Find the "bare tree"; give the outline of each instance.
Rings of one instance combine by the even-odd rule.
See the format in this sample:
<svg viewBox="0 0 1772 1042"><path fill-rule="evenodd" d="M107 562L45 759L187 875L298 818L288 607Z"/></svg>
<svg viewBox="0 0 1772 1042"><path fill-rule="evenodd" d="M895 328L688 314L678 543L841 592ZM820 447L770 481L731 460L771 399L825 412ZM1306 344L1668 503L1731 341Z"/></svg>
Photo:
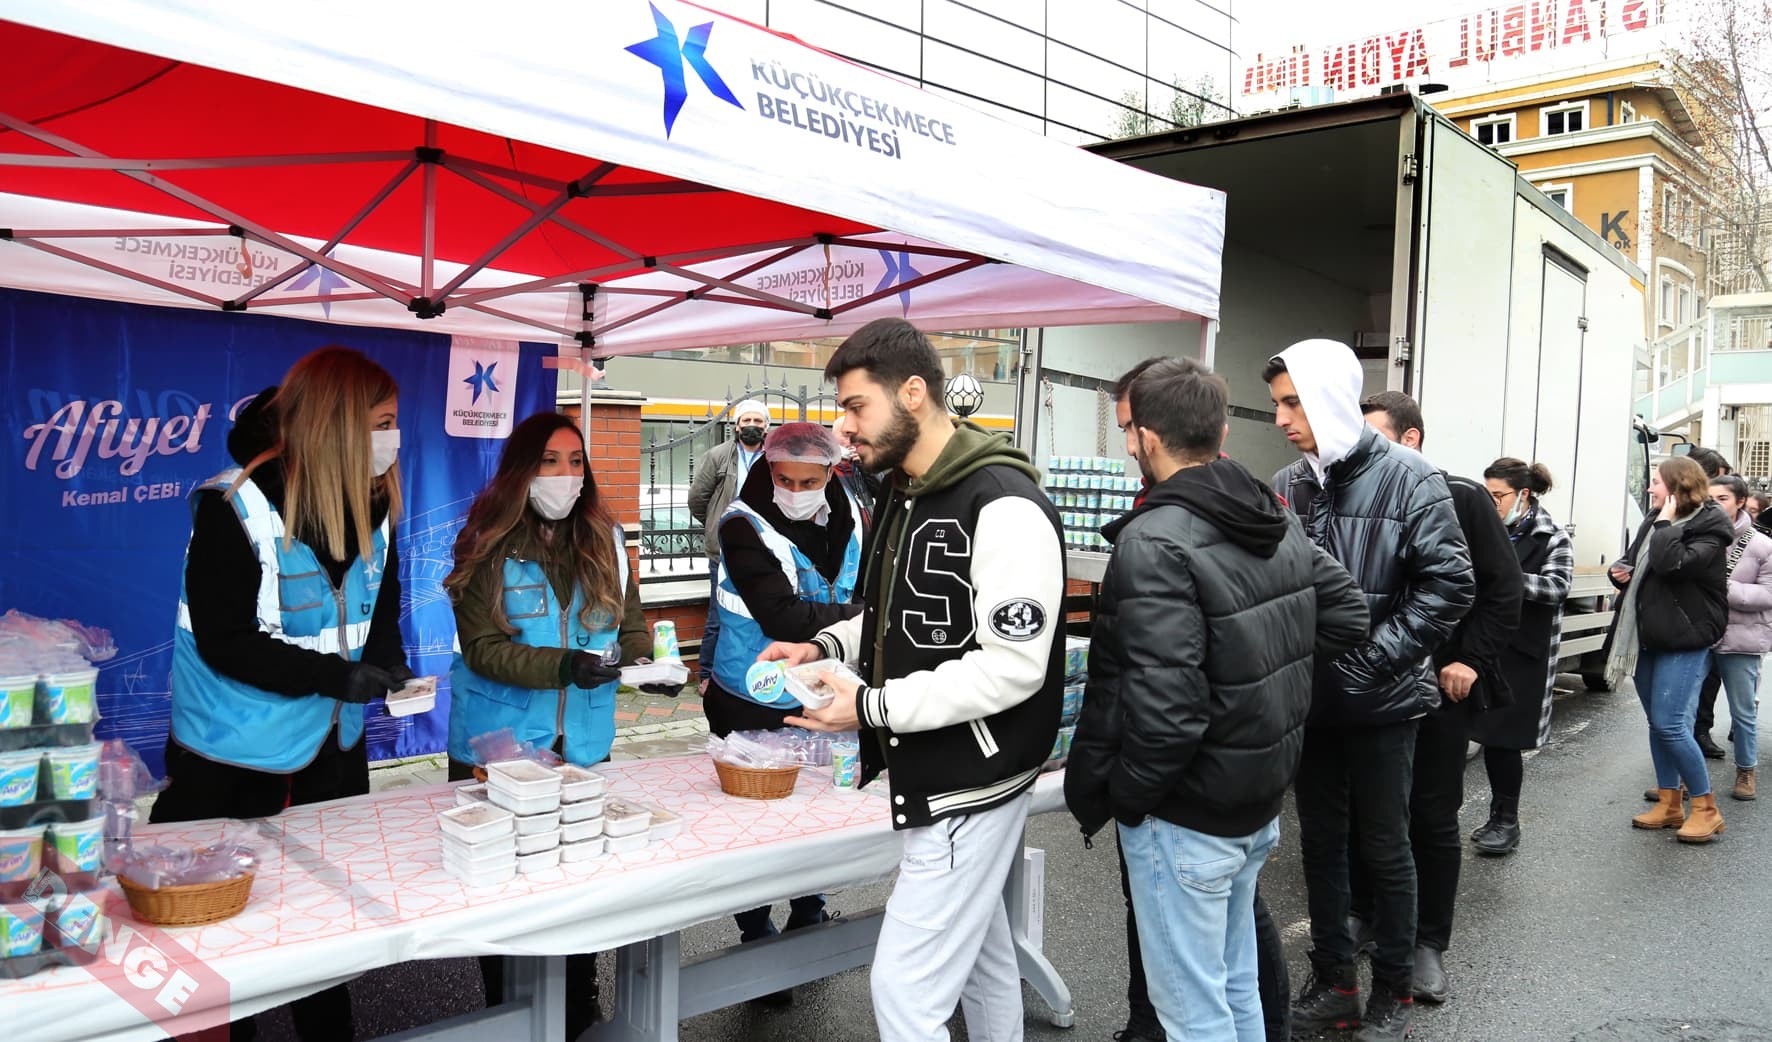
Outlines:
<svg viewBox="0 0 1772 1042"><path fill-rule="evenodd" d="M1173 94L1165 113L1157 116L1144 110L1144 97L1134 90L1124 91L1119 100L1120 111L1111 138L1120 139L1174 129L1191 127L1226 118L1232 114L1211 76L1203 76L1193 86L1186 86L1179 75L1172 79Z"/></svg>
<svg viewBox="0 0 1772 1042"><path fill-rule="evenodd" d="M1767 255L1772 252L1772 151L1767 142L1772 129L1772 0L1694 0L1675 62L1680 86L1687 95L1692 116L1706 142L1700 149L1711 169L1713 271L1724 292L1772 291Z"/></svg>

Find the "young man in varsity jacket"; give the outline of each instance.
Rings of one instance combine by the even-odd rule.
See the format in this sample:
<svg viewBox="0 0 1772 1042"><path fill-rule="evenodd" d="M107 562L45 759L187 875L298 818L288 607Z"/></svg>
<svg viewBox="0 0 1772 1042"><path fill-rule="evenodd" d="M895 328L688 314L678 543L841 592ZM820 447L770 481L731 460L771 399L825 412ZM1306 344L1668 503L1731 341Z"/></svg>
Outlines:
<svg viewBox="0 0 1772 1042"><path fill-rule="evenodd" d="M848 337L827 365L826 378L836 380L842 427L869 471L891 470L862 565L863 615L823 629L811 644L773 644L760 656L794 665L829 656L857 665L863 684L828 678L839 694L829 706L786 722L831 731L860 730L862 784L889 768L890 821L905 834L900 874L887 907L873 962L872 992L878 1029L885 1042L943 1040L957 1000L963 1005L971 1038L1008 1042L1023 1038L1020 977L1001 891L1019 850L1032 787L1055 742L1062 704L1062 599L1065 575L1059 518L1037 485L1037 472L1005 436L951 420L943 404L943 368L928 339L906 321L882 318Z"/></svg>

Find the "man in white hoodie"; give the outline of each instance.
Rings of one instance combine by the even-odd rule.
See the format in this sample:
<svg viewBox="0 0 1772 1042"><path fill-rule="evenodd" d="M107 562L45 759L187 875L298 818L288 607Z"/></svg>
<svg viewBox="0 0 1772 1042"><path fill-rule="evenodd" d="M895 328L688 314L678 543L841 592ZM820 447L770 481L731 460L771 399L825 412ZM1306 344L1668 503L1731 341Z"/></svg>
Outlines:
<svg viewBox="0 0 1772 1042"><path fill-rule="evenodd" d="M1294 1029L1302 1033L1359 1026L1361 1042L1404 1039L1411 1025L1417 898L1408 822L1415 739L1419 720L1439 705L1440 693L1428 658L1470 609L1476 591L1469 554L1444 477L1418 453L1391 442L1365 423L1361 409L1363 374L1354 352L1339 342L1309 339L1273 357L1264 373L1276 410L1276 421L1302 457L1275 475L1273 486L1300 516L1313 540L1346 568L1368 598L1372 628L1367 640L1334 659L1318 659L1296 793L1312 937L1311 976L1293 1007ZM1375 951L1371 1000L1362 1009L1354 967L1355 945L1349 929L1349 820L1357 815L1360 853L1373 882Z"/></svg>

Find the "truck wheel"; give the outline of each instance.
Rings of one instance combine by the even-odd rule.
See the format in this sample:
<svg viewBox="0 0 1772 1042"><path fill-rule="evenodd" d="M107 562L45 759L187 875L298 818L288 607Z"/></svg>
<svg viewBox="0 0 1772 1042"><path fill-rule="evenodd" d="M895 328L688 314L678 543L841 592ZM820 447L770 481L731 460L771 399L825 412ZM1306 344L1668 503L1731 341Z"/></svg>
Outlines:
<svg viewBox="0 0 1772 1042"><path fill-rule="evenodd" d="M1585 672L1580 675L1585 687L1590 691L1607 692L1613 690L1607 682L1604 673Z"/></svg>

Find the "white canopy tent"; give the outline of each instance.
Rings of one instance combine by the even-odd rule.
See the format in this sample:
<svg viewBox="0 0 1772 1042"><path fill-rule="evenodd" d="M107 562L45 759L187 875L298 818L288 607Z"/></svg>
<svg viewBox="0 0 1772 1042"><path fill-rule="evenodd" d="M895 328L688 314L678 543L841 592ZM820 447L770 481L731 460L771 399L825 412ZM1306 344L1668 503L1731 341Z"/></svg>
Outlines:
<svg viewBox="0 0 1772 1042"><path fill-rule="evenodd" d="M312 3L299 11L207 0L0 0L9 69L0 78L1 285L145 303L199 306L510 339L576 341L593 357L768 339L841 335L880 315L902 315L929 329L1217 318L1224 195L1143 173L1029 133L768 30L677 0L534 3L514 12L496 6Z"/></svg>

